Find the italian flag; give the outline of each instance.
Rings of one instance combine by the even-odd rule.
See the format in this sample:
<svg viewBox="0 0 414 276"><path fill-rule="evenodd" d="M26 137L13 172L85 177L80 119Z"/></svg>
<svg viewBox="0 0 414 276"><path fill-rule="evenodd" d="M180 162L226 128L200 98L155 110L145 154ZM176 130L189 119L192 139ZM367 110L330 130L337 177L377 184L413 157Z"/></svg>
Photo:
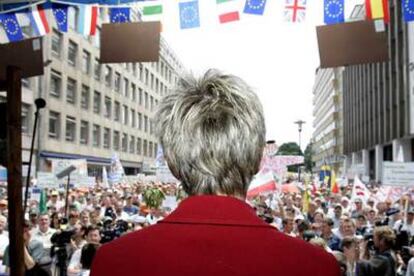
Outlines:
<svg viewBox="0 0 414 276"><path fill-rule="evenodd" d="M163 6L161 2L159 1L151 1L150 0L151 4L145 4L145 5L141 7L142 11L142 20L145 21L161 21L161 19L163 12Z"/></svg>
<svg viewBox="0 0 414 276"><path fill-rule="evenodd" d="M276 185L277 185L272 172L269 172L265 174L259 174L255 176L255 177L248 188L247 197L253 197L265 192L271 192L276 190Z"/></svg>
<svg viewBox="0 0 414 276"><path fill-rule="evenodd" d="M239 10L240 12L240 2L237 0L216 0L219 18L219 22L222 24L237 21L241 20L240 19L240 15Z"/></svg>

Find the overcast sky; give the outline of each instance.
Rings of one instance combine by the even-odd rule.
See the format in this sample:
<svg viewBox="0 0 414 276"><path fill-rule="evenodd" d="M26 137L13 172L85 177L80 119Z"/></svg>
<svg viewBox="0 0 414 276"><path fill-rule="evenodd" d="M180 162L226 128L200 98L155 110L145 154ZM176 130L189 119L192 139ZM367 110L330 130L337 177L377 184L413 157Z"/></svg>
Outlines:
<svg viewBox="0 0 414 276"><path fill-rule="evenodd" d="M298 129L294 122L299 119L306 121L302 134L302 149L306 147L312 135L312 91L316 69L319 64L319 54L317 44L315 26L323 23L323 0L316 0L308 1L307 19L305 23L295 24L283 22L283 14L284 0L268 0L265 16L243 16L239 22L218 25L216 1L210 0L199 0L200 4L201 27L189 30L180 30L178 20L177 1L164 1L165 5L164 12L168 15L163 24L163 35L181 60L187 69L198 75L209 68L216 68L239 76L246 80L255 90L262 102L265 114L267 130L267 139L274 139L279 145L285 142L298 141ZM346 0L346 13L348 14L353 6L363 0ZM242 6L245 0L240 0Z"/></svg>

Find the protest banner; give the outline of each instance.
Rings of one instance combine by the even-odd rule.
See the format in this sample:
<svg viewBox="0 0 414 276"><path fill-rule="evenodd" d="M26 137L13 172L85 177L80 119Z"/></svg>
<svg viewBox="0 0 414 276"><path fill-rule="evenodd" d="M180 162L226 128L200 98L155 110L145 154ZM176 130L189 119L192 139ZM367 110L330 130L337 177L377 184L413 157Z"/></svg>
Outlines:
<svg viewBox="0 0 414 276"><path fill-rule="evenodd" d="M54 173L44 172L38 172L37 175L37 187L42 188L55 189L59 188L59 182L55 174Z"/></svg>
<svg viewBox="0 0 414 276"><path fill-rule="evenodd" d="M385 161L383 164L383 174L382 181L383 185L392 186L407 186L414 185L414 162L393 162Z"/></svg>

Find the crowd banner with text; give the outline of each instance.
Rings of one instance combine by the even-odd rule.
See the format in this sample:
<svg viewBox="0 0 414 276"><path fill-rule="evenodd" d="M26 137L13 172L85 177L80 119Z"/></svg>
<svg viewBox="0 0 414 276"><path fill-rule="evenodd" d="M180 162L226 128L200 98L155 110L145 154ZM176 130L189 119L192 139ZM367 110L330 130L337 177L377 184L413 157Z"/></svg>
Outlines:
<svg viewBox="0 0 414 276"><path fill-rule="evenodd" d="M414 162L393 162L385 161L383 164L383 176L382 181L383 185L394 186L410 186L414 185Z"/></svg>
<svg viewBox="0 0 414 276"><path fill-rule="evenodd" d="M42 188L55 189L59 188L59 182L55 174L54 173L46 172L38 172L37 175L37 187Z"/></svg>

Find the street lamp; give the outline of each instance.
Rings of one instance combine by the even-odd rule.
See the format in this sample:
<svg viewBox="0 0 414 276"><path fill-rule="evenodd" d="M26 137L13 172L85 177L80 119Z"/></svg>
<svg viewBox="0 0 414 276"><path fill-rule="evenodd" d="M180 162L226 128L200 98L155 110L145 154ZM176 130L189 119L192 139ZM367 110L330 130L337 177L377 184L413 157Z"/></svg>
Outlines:
<svg viewBox="0 0 414 276"><path fill-rule="evenodd" d="M299 146L301 152L301 140L302 124L303 126L306 122L302 120L299 120L293 123L298 125L299 139ZM300 166L298 166L298 180L300 183L300 175L301 169L300 171Z"/></svg>

